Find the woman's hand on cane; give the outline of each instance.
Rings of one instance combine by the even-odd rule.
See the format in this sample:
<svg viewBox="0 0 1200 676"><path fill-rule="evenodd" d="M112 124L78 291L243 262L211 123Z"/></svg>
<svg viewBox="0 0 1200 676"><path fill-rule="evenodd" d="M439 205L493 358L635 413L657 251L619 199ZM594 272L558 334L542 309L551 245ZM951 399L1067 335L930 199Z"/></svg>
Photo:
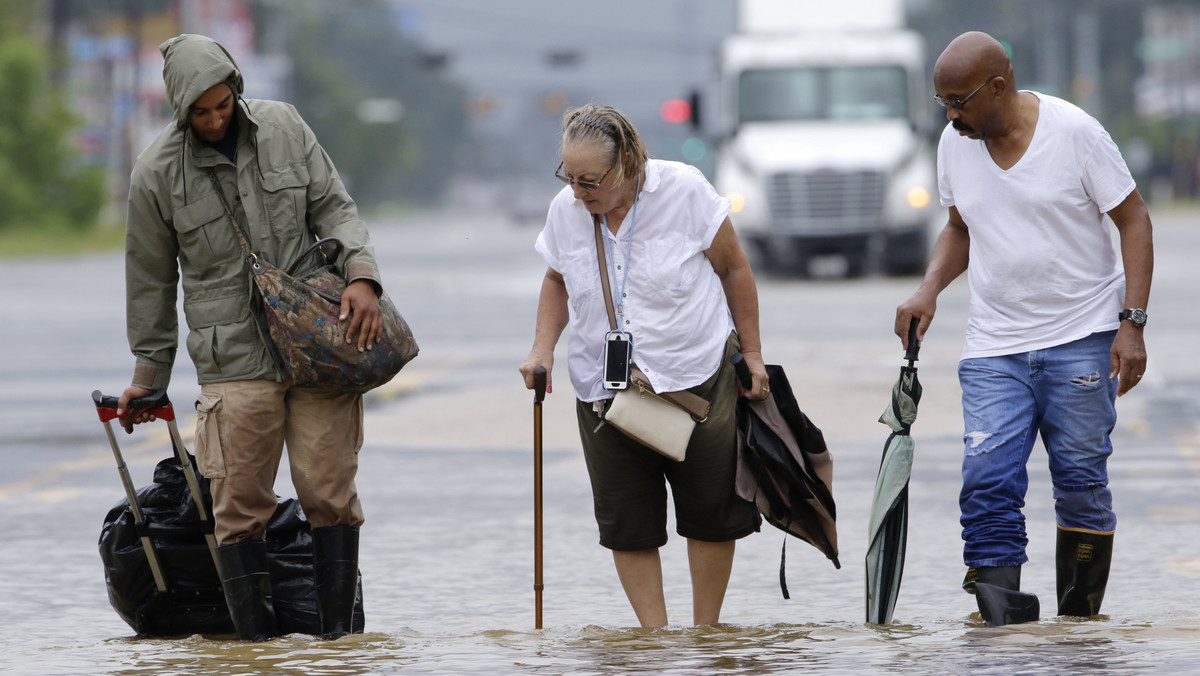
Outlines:
<svg viewBox="0 0 1200 676"><path fill-rule="evenodd" d="M544 353L535 349L527 357L524 362L520 365L519 370L523 377L527 389L535 389L534 375L534 371L538 366L542 366L545 370L546 393L552 393L552 370L554 359L553 353Z"/></svg>

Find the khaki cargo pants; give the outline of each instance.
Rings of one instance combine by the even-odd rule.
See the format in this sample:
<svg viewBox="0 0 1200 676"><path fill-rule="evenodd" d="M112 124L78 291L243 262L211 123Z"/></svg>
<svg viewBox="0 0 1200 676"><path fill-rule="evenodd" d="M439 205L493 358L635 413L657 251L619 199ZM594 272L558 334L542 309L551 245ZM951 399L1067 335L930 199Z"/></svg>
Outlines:
<svg viewBox="0 0 1200 676"><path fill-rule="evenodd" d="M196 457L201 473L210 480L217 544L264 538L266 526L278 505L274 485L285 442L287 447L292 482L306 517L313 527L362 524L364 517L354 484L363 434L362 395L306 390L267 380L251 380L203 385L197 402Z"/></svg>

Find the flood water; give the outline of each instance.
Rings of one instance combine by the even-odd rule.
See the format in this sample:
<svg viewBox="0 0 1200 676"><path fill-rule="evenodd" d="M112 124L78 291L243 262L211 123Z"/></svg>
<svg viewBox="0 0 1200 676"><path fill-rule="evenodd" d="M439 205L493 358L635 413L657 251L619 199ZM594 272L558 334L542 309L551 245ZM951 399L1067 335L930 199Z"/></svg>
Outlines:
<svg viewBox="0 0 1200 676"><path fill-rule="evenodd" d="M793 538L787 547L787 580L792 599L782 600L777 577L782 534L769 527L741 542L720 628L689 628L690 600L682 539L674 536L663 553L671 627L649 632L636 629L606 551L596 545L585 472L577 451L546 449L544 630L533 630L531 453L524 449L477 452L394 449L375 443L364 458L360 486L368 511L362 555L367 633L329 643L298 634L263 644L247 644L219 636L138 640L109 608L94 544L102 509L65 523L38 504L6 504L3 562L4 633L0 672L18 674L438 674L790 673L794 672L939 674L1188 673L1200 665L1200 623L1194 609L1196 572L1141 558L1135 532L1120 541L1105 609L1113 615L1088 622L1053 618L1052 523L1031 519L1031 555L1039 565L1026 567L1025 586L1043 599L1043 621L1030 625L987 629L972 616L973 600L956 587L962 573L951 502L920 496L920 487L942 485L941 468L917 466L910 550L894 624L883 628L862 623L866 505L854 496L869 496L870 459L845 452L838 460L843 569L837 570L814 549ZM85 506L95 501L79 492L72 498ZM155 451L137 454L147 466ZM102 491L114 502L117 490Z"/></svg>
<svg viewBox="0 0 1200 676"><path fill-rule="evenodd" d="M96 543L104 513L123 496L109 448L88 397L92 388L118 393L131 367L124 341L120 254L0 265L0 287L14 290L41 279L40 292L12 298L2 332L0 427L0 674L680 674L867 673L928 674L1197 673L1200 669L1200 445L1194 309L1195 274L1170 262L1200 248L1190 218L1156 221L1156 237L1181 237L1183 245L1166 245L1156 285L1156 330L1147 382L1120 404L1111 471L1119 523L1104 616L1088 621L1054 618L1054 526L1044 452L1035 448L1027 513L1031 541L1022 586L1042 599L1041 622L989 629L978 621L973 598L963 592L957 501L961 445L954 364L965 304L962 290L949 290L943 301L943 330L928 340L920 365L927 393L916 425L908 558L893 625L865 625L863 561L870 496L886 428L875 421L886 402L901 358L886 319L915 280L832 281L814 285L762 280L765 354L786 366L805 409L824 430L834 456L842 569L799 540L788 539L786 571L791 600L781 598L778 575L783 534L769 526L740 542L720 628L691 628L685 542L675 534L662 552L670 627L638 631L607 552L598 545L585 466L577 442L565 372L546 403L544 629L534 630L532 395L520 386L515 367L528 349L542 264L529 251L533 234L438 223L377 237L388 284L420 290L400 304L422 343L422 355L389 386L368 395L366 443L360 457L359 487L366 513L361 556L367 633L329 642L298 635L252 645L213 635L140 640L109 606ZM170 453L164 425L117 435L138 486L148 481L155 463ZM182 355L172 392L187 441L195 378ZM291 496L285 468L277 491ZM816 325L800 306L828 318Z"/></svg>

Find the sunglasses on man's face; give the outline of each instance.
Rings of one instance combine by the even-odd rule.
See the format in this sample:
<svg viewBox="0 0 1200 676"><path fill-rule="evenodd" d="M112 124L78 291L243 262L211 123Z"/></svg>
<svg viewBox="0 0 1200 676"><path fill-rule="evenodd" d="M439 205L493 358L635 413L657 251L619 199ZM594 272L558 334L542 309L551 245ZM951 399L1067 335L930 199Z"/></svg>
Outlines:
<svg viewBox="0 0 1200 676"><path fill-rule="evenodd" d="M567 185L577 185L585 190L592 192L597 190L611 171L615 166L615 164L608 169L599 179L593 182L580 179L572 179L562 173L563 164L561 161L559 166L555 172L555 177Z"/></svg>

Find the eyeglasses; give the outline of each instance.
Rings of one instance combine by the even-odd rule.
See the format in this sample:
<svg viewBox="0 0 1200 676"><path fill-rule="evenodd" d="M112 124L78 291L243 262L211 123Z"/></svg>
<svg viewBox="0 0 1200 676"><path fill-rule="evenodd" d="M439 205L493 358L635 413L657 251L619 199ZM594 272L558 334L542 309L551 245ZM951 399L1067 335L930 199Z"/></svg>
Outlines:
<svg viewBox="0 0 1200 676"><path fill-rule="evenodd" d="M957 99L947 98L934 94L935 101L944 108L962 109L969 100L977 94L980 90L999 75L990 77L982 84L963 99Z"/></svg>
<svg viewBox="0 0 1200 676"><path fill-rule="evenodd" d="M567 185L576 185L592 193L597 190L614 167L615 165L610 166L608 170L596 181L588 181L577 179L572 179L560 173L564 164L561 161L558 168L555 172L555 177Z"/></svg>

